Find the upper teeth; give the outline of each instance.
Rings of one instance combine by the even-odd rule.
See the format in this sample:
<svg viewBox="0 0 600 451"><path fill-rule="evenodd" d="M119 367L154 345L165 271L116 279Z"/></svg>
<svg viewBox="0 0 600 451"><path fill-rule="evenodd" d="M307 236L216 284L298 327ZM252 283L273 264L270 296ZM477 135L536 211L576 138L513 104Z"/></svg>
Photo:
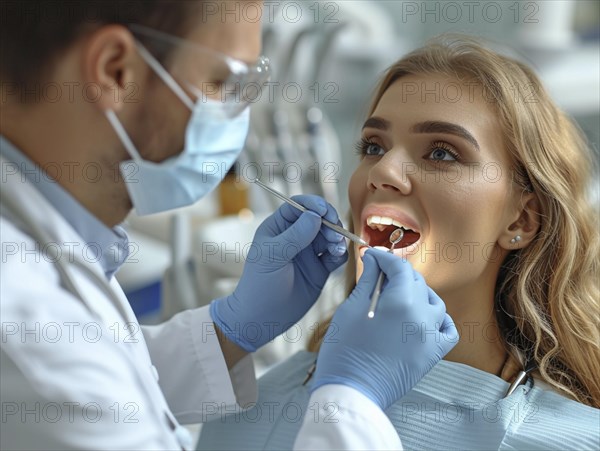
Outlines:
<svg viewBox="0 0 600 451"><path fill-rule="evenodd" d="M391 225L402 228L406 230L413 230L393 218L382 216L376 216L374 215L367 218L367 225L374 229L376 228L380 231L384 230L386 226Z"/></svg>

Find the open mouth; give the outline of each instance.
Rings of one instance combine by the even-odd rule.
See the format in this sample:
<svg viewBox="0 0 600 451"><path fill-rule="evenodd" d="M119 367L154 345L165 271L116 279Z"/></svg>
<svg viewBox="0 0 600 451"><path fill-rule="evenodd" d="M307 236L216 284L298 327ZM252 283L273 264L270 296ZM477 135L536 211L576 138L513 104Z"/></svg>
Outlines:
<svg viewBox="0 0 600 451"><path fill-rule="evenodd" d="M363 238L372 246L381 246L391 248L390 236L392 232L398 228L402 228L404 232L404 236L400 242L394 245L394 249L398 249L407 247L415 243L419 240L421 235L400 222L390 217L372 215L367 217L363 232Z"/></svg>

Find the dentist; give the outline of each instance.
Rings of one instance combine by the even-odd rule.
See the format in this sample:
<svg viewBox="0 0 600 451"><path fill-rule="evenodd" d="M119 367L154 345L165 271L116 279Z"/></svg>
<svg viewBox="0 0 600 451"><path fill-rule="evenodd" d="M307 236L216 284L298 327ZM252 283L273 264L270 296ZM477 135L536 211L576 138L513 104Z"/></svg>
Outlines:
<svg viewBox="0 0 600 451"><path fill-rule="evenodd" d="M316 301L329 274L347 260L344 238L321 226L321 217L340 224L336 211L321 198L303 195L296 199L311 211L302 213L285 204L259 227L241 280L235 292L202 308L183 312L160 326L140 327L113 274L128 257L128 237L119 225L134 207L139 214L150 214L192 204L212 190L222 178L204 169L222 166L224 175L243 147L248 129L248 92L265 82L269 75L268 59L260 57L260 21L247 20L238 12L240 2L101 1L85 2L32 0L27 2L2 2L1 65L2 92L0 142L2 172L1 209L1 396L2 400L1 447L6 449L190 449L194 445L181 423L200 423L208 413L239 411L256 400L256 386L251 353L296 323ZM313 395L320 409L314 421L304 422L296 447L400 447L400 441L382 410L414 385L453 345L453 340L424 343L402 340L388 315L406 312L406 305L395 305L397 296L410 284L419 284L407 262L386 262L388 277L395 281L383 293L381 318L372 323L372 336L360 341L351 336L364 317L379 265L386 263L384 253L369 251L365 261L365 278L337 318L341 340L331 340L318 364ZM453 336L443 304L431 291L417 311L427 324L444 323L440 334ZM397 374L384 368L413 353L423 352L423 361ZM329 401L336 405L336 421L326 421ZM362 362L369 354L375 362Z"/></svg>

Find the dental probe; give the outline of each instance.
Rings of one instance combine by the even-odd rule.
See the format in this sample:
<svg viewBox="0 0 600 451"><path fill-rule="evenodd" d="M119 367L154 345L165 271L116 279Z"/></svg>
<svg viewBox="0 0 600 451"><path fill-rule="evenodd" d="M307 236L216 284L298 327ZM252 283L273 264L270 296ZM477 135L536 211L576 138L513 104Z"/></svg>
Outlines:
<svg viewBox="0 0 600 451"><path fill-rule="evenodd" d="M371 247L368 243L358 236L346 230L338 225L331 222L321 217L322 224L354 242L362 246ZM270 193L289 204L302 211L307 211L308 209L286 196L264 184L259 179L255 179L253 182Z"/></svg>
<svg viewBox="0 0 600 451"><path fill-rule="evenodd" d="M382 270L378 278L373 294L371 298L371 302L368 313L368 318L373 318L375 314L375 310L380 296L382 286L385 276L384 272ZM391 246L388 252L393 253L395 245L399 243L403 238L404 234L404 230L401 228L397 228L390 234L389 241L391 242Z"/></svg>

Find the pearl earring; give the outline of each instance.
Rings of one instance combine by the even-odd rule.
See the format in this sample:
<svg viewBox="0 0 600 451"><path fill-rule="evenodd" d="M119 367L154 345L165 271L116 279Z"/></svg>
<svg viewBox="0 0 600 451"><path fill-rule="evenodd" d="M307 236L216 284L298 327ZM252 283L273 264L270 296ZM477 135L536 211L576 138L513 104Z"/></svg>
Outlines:
<svg viewBox="0 0 600 451"><path fill-rule="evenodd" d="M521 237L520 235L516 235L515 237L510 240L511 245L512 244L515 244L519 242L520 240L521 242Z"/></svg>

